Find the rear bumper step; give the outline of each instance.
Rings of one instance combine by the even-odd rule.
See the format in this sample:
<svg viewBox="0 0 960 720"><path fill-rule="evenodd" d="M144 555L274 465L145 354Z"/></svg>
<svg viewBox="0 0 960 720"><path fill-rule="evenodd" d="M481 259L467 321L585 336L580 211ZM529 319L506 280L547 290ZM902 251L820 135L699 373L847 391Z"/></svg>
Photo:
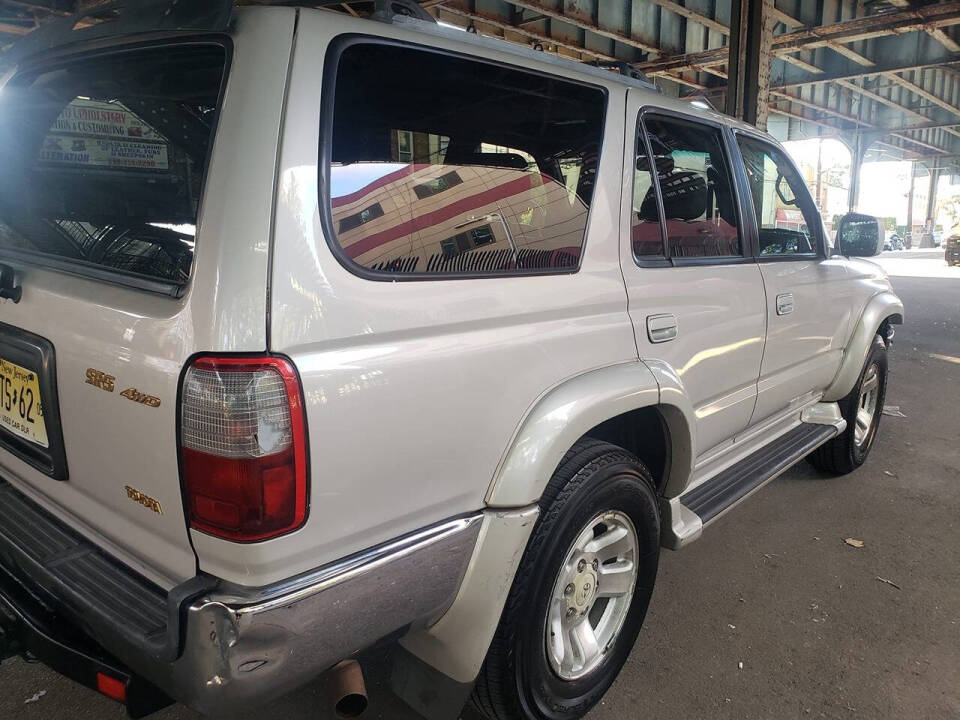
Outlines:
<svg viewBox="0 0 960 720"><path fill-rule="evenodd" d="M59 613L70 615L97 637L111 637L157 661L173 661L179 653L181 603L190 596L191 583L179 586L169 594L103 552L0 478L0 566L29 585L44 589L36 595ZM209 580L204 587L192 588L195 596L214 584Z"/></svg>
<svg viewBox="0 0 960 720"><path fill-rule="evenodd" d="M68 678L124 704L130 717L135 718L145 717L171 704L172 700L154 686L132 672L91 639L49 611L12 576L0 566L0 657L0 661L16 655L39 661Z"/></svg>

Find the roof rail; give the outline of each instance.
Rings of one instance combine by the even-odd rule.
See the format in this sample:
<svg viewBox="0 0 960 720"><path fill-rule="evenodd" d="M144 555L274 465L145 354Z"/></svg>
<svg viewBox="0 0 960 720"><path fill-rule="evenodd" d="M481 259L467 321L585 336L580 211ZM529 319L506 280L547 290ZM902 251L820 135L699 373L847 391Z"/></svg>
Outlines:
<svg viewBox="0 0 960 720"><path fill-rule="evenodd" d="M650 82L649 78L641 71L627 61L609 61L597 60L589 64L611 71L616 71L623 76L646 82Z"/></svg>
<svg viewBox="0 0 960 720"><path fill-rule="evenodd" d="M44 23L15 43L4 57L9 63L16 64L29 57L48 50L90 40L125 34L131 34L159 30L192 30L218 32L227 30L234 4L234 0L117 0L110 3L95 6L68 16Z"/></svg>
<svg viewBox="0 0 960 720"><path fill-rule="evenodd" d="M437 23L436 19L414 0L375 0L374 11L371 18L376 20L390 22L397 16L412 18L432 23Z"/></svg>

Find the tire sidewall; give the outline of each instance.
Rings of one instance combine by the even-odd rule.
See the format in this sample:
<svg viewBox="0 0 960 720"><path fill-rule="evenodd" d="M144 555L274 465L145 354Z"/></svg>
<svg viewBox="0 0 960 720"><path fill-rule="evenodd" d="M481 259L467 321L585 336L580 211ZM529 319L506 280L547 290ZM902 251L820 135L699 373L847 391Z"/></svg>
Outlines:
<svg viewBox="0 0 960 720"><path fill-rule="evenodd" d="M847 430L851 460L855 468L864 463L874 444L879 428L885 396L888 366L887 351L886 345L880 337L876 336L856 385L846 400L845 417L848 424ZM861 390L867 371L874 364L878 365L878 392L875 413L866 443L861 448L857 445L855 435L856 415L859 404Z"/></svg>
<svg viewBox="0 0 960 720"><path fill-rule="evenodd" d="M655 493L636 465L625 458L600 469L570 496L557 498L564 503L550 526L541 547L526 569L532 572L528 601L517 637L515 670L518 691L528 717L550 720L565 720L583 715L598 701L613 682L630 652L645 617L657 570L659 551L659 518ZM566 682L556 675L546 656L546 621L549 604L559 570L571 545L587 523L598 514L611 510L618 510L625 513L633 523L638 536L637 583L631 605L617 639L600 665L583 678Z"/></svg>

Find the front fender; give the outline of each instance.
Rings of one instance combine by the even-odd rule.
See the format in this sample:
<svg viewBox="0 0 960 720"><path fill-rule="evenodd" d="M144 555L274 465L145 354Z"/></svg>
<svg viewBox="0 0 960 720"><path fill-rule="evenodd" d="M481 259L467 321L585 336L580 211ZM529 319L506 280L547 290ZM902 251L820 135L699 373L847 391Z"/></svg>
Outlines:
<svg viewBox="0 0 960 720"><path fill-rule="evenodd" d="M825 392L822 399L829 402L840 400L850 393L856 383L864 364L874 338L883 322L888 319L895 324L902 324L904 312L902 301L890 289L873 296L867 304L845 349L840 368L835 378Z"/></svg>
<svg viewBox="0 0 960 720"><path fill-rule="evenodd" d="M505 508L528 506L537 502L564 455L580 437L604 421L632 410L661 405L661 388L655 373L642 362L636 361L609 366L585 373L563 383L545 394L524 419L488 490L486 500L487 506ZM675 407L660 408L668 427L671 438L671 476L677 463L689 473L691 440L689 428L694 426L686 422L684 413Z"/></svg>

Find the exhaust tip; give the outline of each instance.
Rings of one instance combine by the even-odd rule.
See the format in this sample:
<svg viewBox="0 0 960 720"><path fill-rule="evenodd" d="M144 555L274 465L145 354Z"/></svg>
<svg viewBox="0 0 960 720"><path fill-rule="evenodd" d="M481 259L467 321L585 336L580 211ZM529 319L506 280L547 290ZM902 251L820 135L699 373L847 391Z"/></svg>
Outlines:
<svg viewBox="0 0 960 720"><path fill-rule="evenodd" d="M335 713L338 718L347 719L356 718L364 713L368 705L368 701L362 669L356 660L345 660L336 665L332 670L334 706Z"/></svg>

